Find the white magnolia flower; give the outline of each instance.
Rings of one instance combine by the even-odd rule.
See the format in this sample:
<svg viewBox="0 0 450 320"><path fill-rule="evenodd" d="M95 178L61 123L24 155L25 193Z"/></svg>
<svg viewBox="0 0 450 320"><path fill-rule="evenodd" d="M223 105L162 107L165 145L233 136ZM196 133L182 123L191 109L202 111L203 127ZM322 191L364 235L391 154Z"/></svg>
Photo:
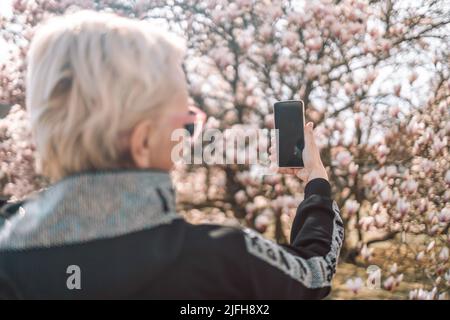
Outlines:
<svg viewBox="0 0 450 320"><path fill-rule="evenodd" d="M267 40L271 37L272 33L272 29L271 25L267 24L263 24L259 29L259 33L263 39L263 40Z"/></svg>
<svg viewBox="0 0 450 320"><path fill-rule="evenodd" d="M257 209L262 209L268 206L269 202L269 200L265 197L262 196L258 196L254 198L254 203Z"/></svg>
<svg viewBox="0 0 450 320"><path fill-rule="evenodd" d="M403 190L411 194L412 194L417 191L418 185L418 184L415 180L409 179L411 180L404 181L401 186Z"/></svg>
<svg viewBox="0 0 450 320"><path fill-rule="evenodd" d="M360 166L356 164L352 161L349 165L348 167L348 171L351 175L355 175L358 171L359 167Z"/></svg>
<svg viewBox="0 0 450 320"><path fill-rule="evenodd" d="M383 228L388 222L388 216L385 214L378 214L374 216L375 224L376 227L379 228Z"/></svg>
<svg viewBox="0 0 450 320"><path fill-rule="evenodd" d="M424 258L425 257L425 253L422 251L421 251L417 254L416 259L418 261L422 261Z"/></svg>
<svg viewBox="0 0 450 320"><path fill-rule="evenodd" d="M426 251L429 252L433 249L435 245L435 241L434 240L430 242L427 247Z"/></svg>
<svg viewBox="0 0 450 320"><path fill-rule="evenodd" d="M396 176L397 172L397 167L394 165L390 165L386 167L386 174L388 177L392 177Z"/></svg>
<svg viewBox="0 0 450 320"><path fill-rule="evenodd" d="M247 202L247 197L245 192L244 190L240 190L235 194L235 198L236 202L240 204L245 202L246 200Z"/></svg>
<svg viewBox="0 0 450 320"><path fill-rule="evenodd" d="M449 285L450 285L450 268L444 275L444 279L446 280Z"/></svg>
<svg viewBox="0 0 450 320"><path fill-rule="evenodd" d="M382 144L380 145L379 146L377 150L379 155L380 156L384 156L388 154L389 154L390 150L386 145Z"/></svg>
<svg viewBox="0 0 450 320"><path fill-rule="evenodd" d="M450 208L446 207L447 208L443 208L441 212L438 215L438 220L443 223L445 223L450 222Z"/></svg>
<svg viewBox="0 0 450 320"><path fill-rule="evenodd" d="M345 151L340 151L336 156L336 161L339 167L347 167L352 162L353 158L351 154L348 151L344 150Z"/></svg>
<svg viewBox="0 0 450 320"><path fill-rule="evenodd" d="M305 73L308 79L312 80L313 79L317 77L321 72L321 68L319 65L309 64L308 64L305 69Z"/></svg>
<svg viewBox="0 0 450 320"><path fill-rule="evenodd" d="M398 269L398 267L397 263L395 263L391 266L390 271L392 273L397 273Z"/></svg>
<svg viewBox="0 0 450 320"><path fill-rule="evenodd" d="M312 39L308 39L305 44L307 49L311 51L319 51L322 47L322 42L320 38L314 38Z"/></svg>
<svg viewBox="0 0 450 320"><path fill-rule="evenodd" d="M364 177L365 182L372 186L376 185L378 182L380 178L378 171L372 170L371 171L367 173Z"/></svg>
<svg viewBox="0 0 450 320"><path fill-rule="evenodd" d="M437 288L435 287L430 291L428 291L421 288L422 289L416 289L411 292L410 293L410 297L411 299L424 300L434 300L437 293Z"/></svg>
<svg viewBox="0 0 450 320"><path fill-rule="evenodd" d="M445 175L444 182L445 180L446 184L450 185L450 170L447 170L446 174Z"/></svg>
<svg viewBox="0 0 450 320"><path fill-rule="evenodd" d="M245 209L247 213L247 214L252 215L256 210L256 209L255 205L251 202L250 202L245 205Z"/></svg>
<svg viewBox="0 0 450 320"><path fill-rule="evenodd" d="M363 280L359 277L355 277L357 278L350 278L346 281L345 285L347 288L347 289L351 291L355 294L357 294L359 290L363 287Z"/></svg>
<svg viewBox="0 0 450 320"><path fill-rule="evenodd" d="M447 247L443 247L440 252L438 257L439 259L440 260L444 262L448 260L449 258L449 248Z"/></svg>
<svg viewBox="0 0 450 320"><path fill-rule="evenodd" d="M295 44L297 44L299 40L299 36L297 32L289 31L283 34L282 42L285 47L291 48L295 46Z"/></svg>
<svg viewBox="0 0 450 320"><path fill-rule="evenodd" d="M355 200L347 200L345 204L345 208L347 212L350 216L354 215L358 210L360 206L360 204Z"/></svg>
<svg viewBox="0 0 450 320"><path fill-rule="evenodd" d="M387 187L385 188L384 188L380 194L380 198L382 202L383 203L385 204L391 202L393 200L394 196L392 190Z"/></svg>
<svg viewBox="0 0 450 320"><path fill-rule="evenodd" d="M361 255L364 260L370 260L372 257L374 249L372 248L370 248L365 244L362 248L360 252Z"/></svg>
<svg viewBox="0 0 450 320"><path fill-rule="evenodd" d="M395 287L395 280L393 276L389 276L383 283L383 285L385 289L390 291L391 290Z"/></svg>
<svg viewBox="0 0 450 320"><path fill-rule="evenodd" d="M254 222L255 226L256 229L261 232L264 232L267 228L271 221L270 217L269 216L264 214L261 214L257 216Z"/></svg>
<svg viewBox="0 0 450 320"><path fill-rule="evenodd" d="M409 203L404 199L402 198L397 201L397 209L399 213L403 216L408 212L409 208Z"/></svg>
<svg viewBox="0 0 450 320"><path fill-rule="evenodd" d="M362 229L367 231L367 230L371 229L370 228L374 223L374 217L372 216L366 216L359 219L359 224Z"/></svg>
<svg viewBox="0 0 450 320"><path fill-rule="evenodd" d="M434 136L432 148L433 150L436 154L440 152L440 150L444 148L448 145L448 141L447 137L445 137L441 140L438 136Z"/></svg>

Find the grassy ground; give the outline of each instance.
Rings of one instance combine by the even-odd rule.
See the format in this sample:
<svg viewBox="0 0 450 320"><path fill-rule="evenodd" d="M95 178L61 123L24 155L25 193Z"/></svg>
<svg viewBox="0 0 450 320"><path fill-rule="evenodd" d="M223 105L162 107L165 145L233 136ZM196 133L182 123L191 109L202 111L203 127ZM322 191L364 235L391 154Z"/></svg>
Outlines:
<svg viewBox="0 0 450 320"><path fill-rule="evenodd" d="M366 269L362 267L359 267L353 264L345 263L341 263L338 267L337 272L333 281L333 289L330 295L327 299L369 299L367 300L376 299L409 299L409 291L420 287L419 283L408 282L407 280L403 281L393 292L381 289L371 289L364 287L356 294L347 289L345 284L348 278L360 277L364 282L367 278Z"/></svg>
<svg viewBox="0 0 450 320"><path fill-rule="evenodd" d="M368 274L366 265L361 263L357 265L343 262L339 264L333 283L333 290L328 299L409 299L409 291L420 288L429 289L430 281L426 278L422 272L417 272L418 267L414 257L405 246L393 241L387 241L374 245L374 252L372 260L367 265L375 265L381 267L381 287L389 274L389 267L392 263L397 262L398 268L398 274L402 273L404 277L403 281L393 291L389 291L382 289L371 289L364 285L362 289L356 294L347 289L345 283L350 278L360 277L365 284Z"/></svg>

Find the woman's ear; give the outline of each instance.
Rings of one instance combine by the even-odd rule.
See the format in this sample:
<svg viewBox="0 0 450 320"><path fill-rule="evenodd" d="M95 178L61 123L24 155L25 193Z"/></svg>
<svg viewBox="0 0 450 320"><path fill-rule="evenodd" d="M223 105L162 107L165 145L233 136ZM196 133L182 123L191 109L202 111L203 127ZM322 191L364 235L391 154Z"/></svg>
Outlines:
<svg viewBox="0 0 450 320"><path fill-rule="evenodd" d="M130 147L131 155L136 167L143 169L150 168L151 164L151 155L152 153L150 139L152 125L150 120L145 120L138 123L134 128L131 135L130 140Z"/></svg>

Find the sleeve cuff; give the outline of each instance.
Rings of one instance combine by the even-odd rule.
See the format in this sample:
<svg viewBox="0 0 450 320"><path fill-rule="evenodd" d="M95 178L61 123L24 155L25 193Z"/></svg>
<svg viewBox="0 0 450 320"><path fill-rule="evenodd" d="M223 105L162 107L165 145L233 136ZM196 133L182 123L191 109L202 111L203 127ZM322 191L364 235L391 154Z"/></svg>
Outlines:
<svg viewBox="0 0 450 320"><path fill-rule="evenodd" d="M331 198L331 187L329 183L326 179L320 178L316 178L308 182L305 188L305 195L304 197L305 199L315 194L322 196Z"/></svg>

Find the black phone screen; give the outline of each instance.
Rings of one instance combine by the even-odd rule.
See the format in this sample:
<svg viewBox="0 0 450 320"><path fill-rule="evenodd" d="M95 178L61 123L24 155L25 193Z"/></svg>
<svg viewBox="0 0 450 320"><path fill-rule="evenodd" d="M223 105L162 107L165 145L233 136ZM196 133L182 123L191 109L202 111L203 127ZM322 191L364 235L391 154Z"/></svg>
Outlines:
<svg viewBox="0 0 450 320"><path fill-rule="evenodd" d="M303 101L298 100L289 100L274 103L274 116L276 133L278 164L279 167L303 167L302 152L304 148L304 106Z"/></svg>

